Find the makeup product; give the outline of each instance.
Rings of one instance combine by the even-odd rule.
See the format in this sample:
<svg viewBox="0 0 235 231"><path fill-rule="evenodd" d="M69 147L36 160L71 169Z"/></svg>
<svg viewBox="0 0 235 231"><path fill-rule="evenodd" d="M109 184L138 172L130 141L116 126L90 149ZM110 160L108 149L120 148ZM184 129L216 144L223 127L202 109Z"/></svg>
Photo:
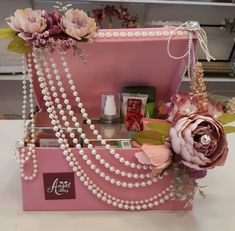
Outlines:
<svg viewBox="0 0 235 231"><path fill-rule="evenodd" d="M123 87L122 91L123 93L140 94L144 94L148 95L148 99L147 100L145 114L144 116L148 118L153 118L155 115L155 110L156 92L156 88L152 86L125 86L127 87Z"/></svg>
<svg viewBox="0 0 235 231"><path fill-rule="evenodd" d="M124 123L126 124L127 130L132 131L139 131L142 129L141 126L141 121L145 114L146 104L148 96L149 95L139 94L134 94L126 93L122 93L122 114Z"/></svg>
<svg viewBox="0 0 235 231"><path fill-rule="evenodd" d="M110 124L115 123L119 123L120 121L119 104L119 96L115 95L111 93L105 93L101 95L101 123Z"/></svg>

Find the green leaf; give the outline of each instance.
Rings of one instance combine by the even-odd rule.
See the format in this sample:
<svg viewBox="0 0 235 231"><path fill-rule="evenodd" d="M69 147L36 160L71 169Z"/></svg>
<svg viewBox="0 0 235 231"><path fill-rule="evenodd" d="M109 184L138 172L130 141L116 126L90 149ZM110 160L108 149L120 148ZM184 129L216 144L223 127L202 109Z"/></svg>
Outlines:
<svg viewBox="0 0 235 231"><path fill-rule="evenodd" d="M235 126L224 126L225 133L231 133L235 132Z"/></svg>
<svg viewBox="0 0 235 231"><path fill-rule="evenodd" d="M171 124L166 121L159 120L159 122L155 121L157 122L149 122L147 125L148 128L162 134L167 135L169 132L170 127L172 127L169 125Z"/></svg>
<svg viewBox="0 0 235 231"><path fill-rule="evenodd" d="M144 143L157 145L164 144L165 136L162 134L158 132L151 130L146 130L144 131L143 131L136 133L132 136L133 141L134 140L141 145L145 144Z"/></svg>
<svg viewBox="0 0 235 231"><path fill-rule="evenodd" d="M0 28L0 39L8 39L13 38L17 36L15 31L14 31L10 28Z"/></svg>
<svg viewBox="0 0 235 231"><path fill-rule="evenodd" d="M22 54L30 52L30 50L31 50L29 46L27 46L25 41L21 38L17 36L13 39L12 39L8 45L7 50L13 52L19 53Z"/></svg>
<svg viewBox="0 0 235 231"><path fill-rule="evenodd" d="M222 113L219 117L218 119L223 123L225 124L235 121L235 114L226 113Z"/></svg>

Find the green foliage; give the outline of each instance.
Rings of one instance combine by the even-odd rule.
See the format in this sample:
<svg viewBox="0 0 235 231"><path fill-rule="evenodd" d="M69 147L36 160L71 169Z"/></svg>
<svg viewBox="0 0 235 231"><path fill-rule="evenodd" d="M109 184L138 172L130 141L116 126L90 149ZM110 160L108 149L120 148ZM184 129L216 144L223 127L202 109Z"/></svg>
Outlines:
<svg viewBox="0 0 235 231"><path fill-rule="evenodd" d="M180 162L180 158L179 157L175 155L172 163L168 168L168 172L172 174L173 174L173 187L172 191L173 195L173 200L180 201L185 201L185 207L191 206L193 204L193 200L194 194L197 190L204 199L206 196L203 190L205 187L198 184L195 179L193 179L190 175L190 169L185 166Z"/></svg>
<svg viewBox="0 0 235 231"><path fill-rule="evenodd" d="M0 39L12 39L9 43L7 47L7 50L11 52L15 52L20 54L24 54L30 52L31 49L30 48L23 39L18 36L17 33L10 28L0 28Z"/></svg>
<svg viewBox="0 0 235 231"><path fill-rule="evenodd" d="M190 177L188 173L187 168L181 164L180 164L178 160L175 161L171 166L171 168L170 173L171 171L174 177L173 183L173 187L172 191L174 195L173 198L174 200L179 201L185 201L185 207L187 207L193 204L193 181Z"/></svg>
<svg viewBox="0 0 235 231"><path fill-rule="evenodd" d="M162 121L162 120L158 122L151 122L147 124L147 126L148 128L164 135L167 135L169 132L170 127L171 127L170 123L166 122L168 121Z"/></svg>
<svg viewBox="0 0 235 231"><path fill-rule="evenodd" d="M136 141L138 144L143 145L144 143L147 144L152 144L157 145L164 144L165 138L167 138L163 134L156 131L150 130L145 130L134 134L132 137L132 139Z"/></svg>
<svg viewBox="0 0 235 231"><path fill-rule="evenodd" d="M219 117L218 119L224 124L225 124L235 121L235 114L226 113L222 113Z"/></svg>
<svg viewBox="0 0 235 231"><path fill-rule="evenodd" d="M26 45L25 41L21 38L17 36L15 38L10 41L8 45L7 50L11 52L15 52L20 54L24 54L30 52L31 50L31 48L30 47Z"/></svg>
<svg viewBox="0 0 235 231"><path fill-rule="evenodd" d="M14 31L10 28L0 28L0 39L8 39L15 38L17 36L15 31Z"/></svg>
<svg viewBox="0 0 235 231"><path fill-rule="evenodd" d="M235 126L224 126L225 133L231 133L235 132Z"/></svg>

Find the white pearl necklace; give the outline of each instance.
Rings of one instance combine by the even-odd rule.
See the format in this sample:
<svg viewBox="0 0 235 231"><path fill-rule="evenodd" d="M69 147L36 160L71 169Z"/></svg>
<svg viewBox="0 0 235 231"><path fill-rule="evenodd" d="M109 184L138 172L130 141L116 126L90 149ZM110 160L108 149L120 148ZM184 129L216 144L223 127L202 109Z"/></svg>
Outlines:
<svg viewBox="0 0 235 231"><path fill-rule="evenodd" d="M139 28L138 30L133 29L128 31L124 30L123 31L119 29L118 31L112 30L112 33L111 31L107 31L105 32L104 30L100 31L96 34L96 38L97 37L101 39L136 39L136 40L145 38L148 39L158 38L165 37L169 37L171 31L167 30L161 30L163 31L155 30L147 31L144 29ZM177 36L184 36L188 35L188 31L186 31L183 27L182 30L178 31L177 32Z"/></svg>
<svg viewBox="0 0 235 231"><path fill-rule="evenodd" d="M80 145L75 137L75 135L71 130L67 121L67 118L64 111L60 105L60 99L58 98L58 94L54 86L54 82L50 73L50 68L48 68L48 64L45 59L45 58L42 54L41 56L44 62L45 72L46 72L51 91L54 98L54 103L56 103L58 109L61 116L63 116L64 121L64 125L70 133L70 137L73 138L73 142L81 155L83 156L82 158L91 169L97 174L101 177L108 181L112 184L116 184L118 186L126 187L130 188L137 187L144 187L148 185L151 185L163 177L155 177L145 182L144 181L140 182L132 183L123 182L115 179L109 176L103 172L89 159L88 155L85 155L84 150L82 150ZM91 149L91 153L96 156L96 159L99 160L100 164L111 171L118 175L121 174L121 176L127 176L128 178L132 178L136 179L141 178L143 179L146 175L141 173L141 176L137 174L127 173L118 169L116 169L108 163L97 154L95 149L93 149L93 146L89 146L89 139L88 144L89 149ZM61 81L60 77L56 68L56 65L53 58L50 58L51 63L52 61L53 70L56 75L57 84L60 89L61 93L64 94L65 90ZM68 112L72 119L73 120L74 113L69 104L69 100L64 96L64 101L69 108ZM85 135L80 128L78 123L74 120L75 125L78 129L83 137L85 139ZM148 178L150 175L148 172ZM68 65L63 65L66 67ZM51 113L51 110L48 111Z"/></svg>
<svg viewBox="0 0 235 231"><path fill-rule="evenodd" d="M194 59L195 58L190 56L192 55L194 56L194 52L193 45L194 47L193 40L193 35L195 34L199 42L202 49L206 56L207 61L210 62L211 59L214 60L216 59L214 57L210 55L208 47L207 36L205 31L201 28L199 23L196 21L188 21L180 25L170 32L167 43L167 52L169 56L173 59L178 60L183 59L187 56L188 56L188 60L187 69L188 77L191 78L191 67L194 66ZM187 32L188 36L188 46L187 50L184 55L178 56L172 55L171 51L170 50L170 43L174 35L179 33L181 30L185 30Z"/></svg>
<svg viewBox="0 0 235 231"><path fill-rule="evenodd" d="M106 144L106 142L103 138L101 134L99 134L98 130L96 130L95 126L90 119L89 119L85 109L80 101L81 101L77 91L76 92L76 87L77 86L73 85L73 80L71 79L71 75L69 72L68 64L65 59L63 55L61 53L61 60L63 61L63 65L65 68L66 76L71 87L71 89L75 98L75 101L79 104L76 106L78 106L82 114L83 118L85 118L88 125L90 125L90 129L93 130L93 134L96 135L98 140L100 140L101 144L105 146L105 148L109 151L111 155L113 155L115 159L120 160L118 161L126 166L130 166L132 168L142 169L142 168L146 170L147 169L152 168L146 165L137 164L132 162L132 163L127 160L118 153L113 149L111 149L109 144ZM79 132L85 137L81 137L84 138L84 143L88 144L88 148L92 150L93 146L89 143L89 139L87 139L85 134L81 132L83 130L79 129L78 128L78 132ZM52 67L57 67L53 59L52 60ZM69 101L65 99L64 102L68 106ZM69 104L69 110L71 110L71 106ZM53 70L57 72L58 74L58 70ZM65 97L66 99L66 95L65 93Z"/></svg>
<svg viewBox="0 0 235 231"><path fill-rule="evenodd" d="M154 196L146 199L133 201L126 200L122 200L118 198L112 196L105 192L96 185L87 175L81 168L71 152L71 150L61 128L60 131L56 133L59 143L64 144L63 148L63 153L66 157L66 159L69 163L76 175L80 177L80 181L99 199L108 204L120 208L118 209L135 210L148 209L163 203L173 197L171 190L173 186L171 185L161 192ZM41 68L37 54L34 49L33 55L36 69L38 70L37 73L39 76L40 87L43 88L42 93L43 93L46 107L52 112L50 115L52 124L54 124L53 128L59 129L55 125L59 125L58 117L55 116L56 114L55 108L51 100L50 94L48 90L44 75ZM56 119L58 120L53 120Z"/></svg>
<svg viewBox="0 0 235 231"><path fill-rule="evenodd" d="M35 134L34 113L33 92L33 84L32 71L31 56L29 53L27 61L23 60L23 87L22 85L23 91L23 97L22 112L22 116L24 123L24 136L23 141L27 134L26 108L27 110L27 94L26 75L28 71L29 81L29 97L30 111L31 133L31 140L26 139L28 151L26 153L26 150L24 146L24 142L19 146L20 150L20 158L19 156L20 167L21 177L25 180L33 180L37 175L37 168L38 168L36 156L35 145ZM32 160L33 168L33 172L32 174L28 176L24 171L24 166L26 162L30 161L30 157ZM25 62L28 62L27 66ZM27 71L25 67L29 67L27 69Z"/></svg>

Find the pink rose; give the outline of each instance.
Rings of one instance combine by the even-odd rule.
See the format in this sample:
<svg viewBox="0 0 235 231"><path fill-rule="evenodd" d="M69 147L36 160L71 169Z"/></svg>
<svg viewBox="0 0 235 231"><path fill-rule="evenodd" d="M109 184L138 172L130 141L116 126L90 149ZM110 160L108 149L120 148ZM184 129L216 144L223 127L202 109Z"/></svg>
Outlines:
<svg viewBox="0 0 235 231"><path fill-rule="evenodd" d="M171 98L171 102L167 103L164 109L164 114L168 114L168 118L166 119L170 122L173 122L173 120L178 120L180 117L189 115L198 112L196 98L192 96L191 97L189 93L180 93L175 95ZM221 105L217 102L211 99L209 99L208 106L208 113L212 116L217 117L223 113L223 110Z"/></svg>
<svg viewBox="0 0 235 231"><path fill-rule="evenodd" d="M44 11L40 10L34 10L30 8L25 8L27 9L18 9L14 14L14 16L11 16L9 22L7 22L10 27L15 31L20 32L18 36L22 38L25 40L31 39L33 37L33 33L39 33L43 32L46 28L47 26L47 22L45 18L43 17L44 13Z"/></svg>
<svg viewBox="0 0 235 231"><path fill-rule="evenodd" d="M168 146L164 145L155 145L143 144L142 148L143 152L141 152L135 153L135 156L141 164L152 165L152 176L155 176L159 174L167 167L171 164L172 160L172 153Z"/></svg>
<svg viewBox="0 0 235 231"><path fill-rule="evenodd" d="M202 170L209 169L214 167L223 165L226 159L228 151L228 147L227 142L225 135L224 129L219 121L210 116L205 116L197 114L193 114L180 118L171 128L169 134L170 135L172 148L176 154L180 155L182 159L182 163L186 166L190 168L198 170Z"/></svg>
<svg viewBox="0 0 235 231"><path fill-rule="evenodd" d="M80 40L83 38L91 38L95 35L96 29L96 24L95 19L88 17L88 16L84 11L76 9L69 9L61 19L62 28L66 34L78 40Z"/></svg>

